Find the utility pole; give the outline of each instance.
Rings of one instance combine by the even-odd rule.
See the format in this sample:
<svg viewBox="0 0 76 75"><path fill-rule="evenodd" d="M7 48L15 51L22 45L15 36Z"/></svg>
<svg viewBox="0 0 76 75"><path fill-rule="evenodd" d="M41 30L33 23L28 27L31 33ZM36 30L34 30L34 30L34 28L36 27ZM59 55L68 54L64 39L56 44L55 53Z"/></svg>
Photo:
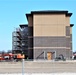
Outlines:
<svg viewBox="0 0 76 75"><path fill-rule="evenodd" d="M24 75L24 59L22 59L22 75Z"/></svg>

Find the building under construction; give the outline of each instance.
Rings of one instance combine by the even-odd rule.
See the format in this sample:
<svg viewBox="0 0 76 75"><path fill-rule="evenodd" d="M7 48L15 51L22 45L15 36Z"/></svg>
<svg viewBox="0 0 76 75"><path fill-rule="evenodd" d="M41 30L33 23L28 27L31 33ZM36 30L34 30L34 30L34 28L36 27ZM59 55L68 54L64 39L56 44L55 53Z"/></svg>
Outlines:
<svg viewBox="0 0 76 75"><path fill-rule="evenodd" d="M22 24L24 25L20 25L20 27L15 29L15 31L13 31L12 36L12 49L14 54L20 53L25 54L25 58L27 58L28 54L28 25Z"/></svg>
<svg viewBox="0 0 76 75"><path fill-rule="evenodd" d="M28 25L23 25L21 26L20 24L20 29L24 29L25 27L25 30L22 34L20 30L21 35L20 35L21 37L21 39L19 36L15 36L17 37L19 41L15 40L17 41L15 42L19 44L18 45L16 44L16 46L14 46L15 43L13 42L13 50L17 50L16 51L20 50L24 52L25 52L25 53L28 57L30 59L50 59L48 60L54 59L60 55L63 55L66 59L70 59L72 56L72 30L73 24L70 24L70 18L72 14L73 13L69 13L68 11L33 11L30 13L26 14L27 22L28 20ZM22 38L23 38L22 35L26 35L26 37L24 37L24 40L27 40L27 46L26 48L25 46L26 44L23 44L22 42ZM18 35L19 33L16 30L16 32ZM14 35L13 35L13 39L14 39ZM16 33L14 32L13 32L13 34ZM17 48L19 49L16 49Z"/></svg>

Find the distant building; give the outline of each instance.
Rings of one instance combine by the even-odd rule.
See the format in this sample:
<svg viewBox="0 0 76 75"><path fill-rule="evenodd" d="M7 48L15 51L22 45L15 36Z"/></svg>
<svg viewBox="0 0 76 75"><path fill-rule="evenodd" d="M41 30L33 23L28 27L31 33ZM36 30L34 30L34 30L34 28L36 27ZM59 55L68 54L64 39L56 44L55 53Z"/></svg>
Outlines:
<svg viewBox="0 0 76 75"><path fill-rule="evenodd" d="M28 22L28 26L20 25L21 29L25 29L25 31L21 32L21 35L27 35L26 36L23 40L23 42L21 39L21 47L19 47L20 49L21 50L25 52L29 59L50 59L48 60L54 59L60 55L63 55L66 59L70 59L71 56L72 58L72 30L73 24L70 24L70 18L72 14L73 13L69 13L68 11L32 11L31 13L27 14L26 15ZM28 40L28 43L26 42L27 47L25 47L24 41L27 40ZM23 38L25 36L21 37Z"/></svg>

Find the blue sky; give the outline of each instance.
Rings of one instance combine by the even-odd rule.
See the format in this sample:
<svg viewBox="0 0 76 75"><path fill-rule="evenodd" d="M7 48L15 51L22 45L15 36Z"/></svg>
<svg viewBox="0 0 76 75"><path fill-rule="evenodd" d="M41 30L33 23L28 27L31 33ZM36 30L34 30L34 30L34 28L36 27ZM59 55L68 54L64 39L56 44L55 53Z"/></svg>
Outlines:
<svg viewBox="0 0 76 75"><path fill-rule="evenodd" d="M68 10L68 11L73 13L73 15L71 17L70 21L72 22L69 22L74 24L73 31L73 51L75 51L76 49L75 45L76 41L76 33L75 35L76 29L76 0L0 0L0 51L3 50L8 51L6 50L11 50L12 48L12 31L14 31L14 28L18 27L20 23L21 24L27 23L27 20L25 14L31 12L29 11L42 10Z"/></svg>

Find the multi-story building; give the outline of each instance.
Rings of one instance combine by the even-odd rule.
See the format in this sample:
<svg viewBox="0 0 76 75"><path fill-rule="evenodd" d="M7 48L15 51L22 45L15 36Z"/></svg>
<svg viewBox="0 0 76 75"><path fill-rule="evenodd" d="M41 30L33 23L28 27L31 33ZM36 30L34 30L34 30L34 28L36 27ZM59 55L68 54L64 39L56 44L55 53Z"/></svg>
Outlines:
<svg viewBox="0 0 76 75"><path fill-rule="evenodd" d="M28 25L27 24L24 24L20 25L20 26L22 39L21 40L21 44L22 46L21 45L22 51L25 55L25 58L29 57L28 56Z"/></svg>
<svg viewBox="0 0 76 75"><path fill-rule="evenodd" d="M20 28L16 28L14 32L13 30L12 37L12 47L13 53L21 53L22 52L21 49L22 51L21 44L21 32Z"/></svg>
<svg viewBox="0 0 76 75"><path fill-rule="evenodd" d="M50 59L50 60L55 58L59 56L59 55L63 55L66 59L70 59L71 56L72 58L72 30L73 24L70 24L70 18L72 14L73 13L69 13L68 11L32 11L31 13L27 14L26 15L28 21L28 25L20 25L21 31L21 40L19 42L21 41L21 47L19 46L17 47L21 50L27 55L29 59ZM15 45L13 48L14 50ZM17 40L16 41L17 43Z"/></svg>
<svg viewBox="0 0 76 75"><path fill-rule="evenodd" d="M20 28L16 28L16 29L12 34L12 47L13 53L24 53L25 54L25 58L27 58L28 54L28 25L23 24L19 26L21 27Z"/></svg>
<svg viewBox="0 0 76 75"><path fill-rule="evenodd" d="M29 31L28 38L28 54L29 58L38 59L53 59L58 56L61 55L63 55L66 59L70 59L70 58L72 55L72 28L73 24L70 24L70 18L72 14L73 13L69 13L68 11L32 11L31 13L27 14L26 15L28 22L28 26L29 30L27 31Z"/></svg>

